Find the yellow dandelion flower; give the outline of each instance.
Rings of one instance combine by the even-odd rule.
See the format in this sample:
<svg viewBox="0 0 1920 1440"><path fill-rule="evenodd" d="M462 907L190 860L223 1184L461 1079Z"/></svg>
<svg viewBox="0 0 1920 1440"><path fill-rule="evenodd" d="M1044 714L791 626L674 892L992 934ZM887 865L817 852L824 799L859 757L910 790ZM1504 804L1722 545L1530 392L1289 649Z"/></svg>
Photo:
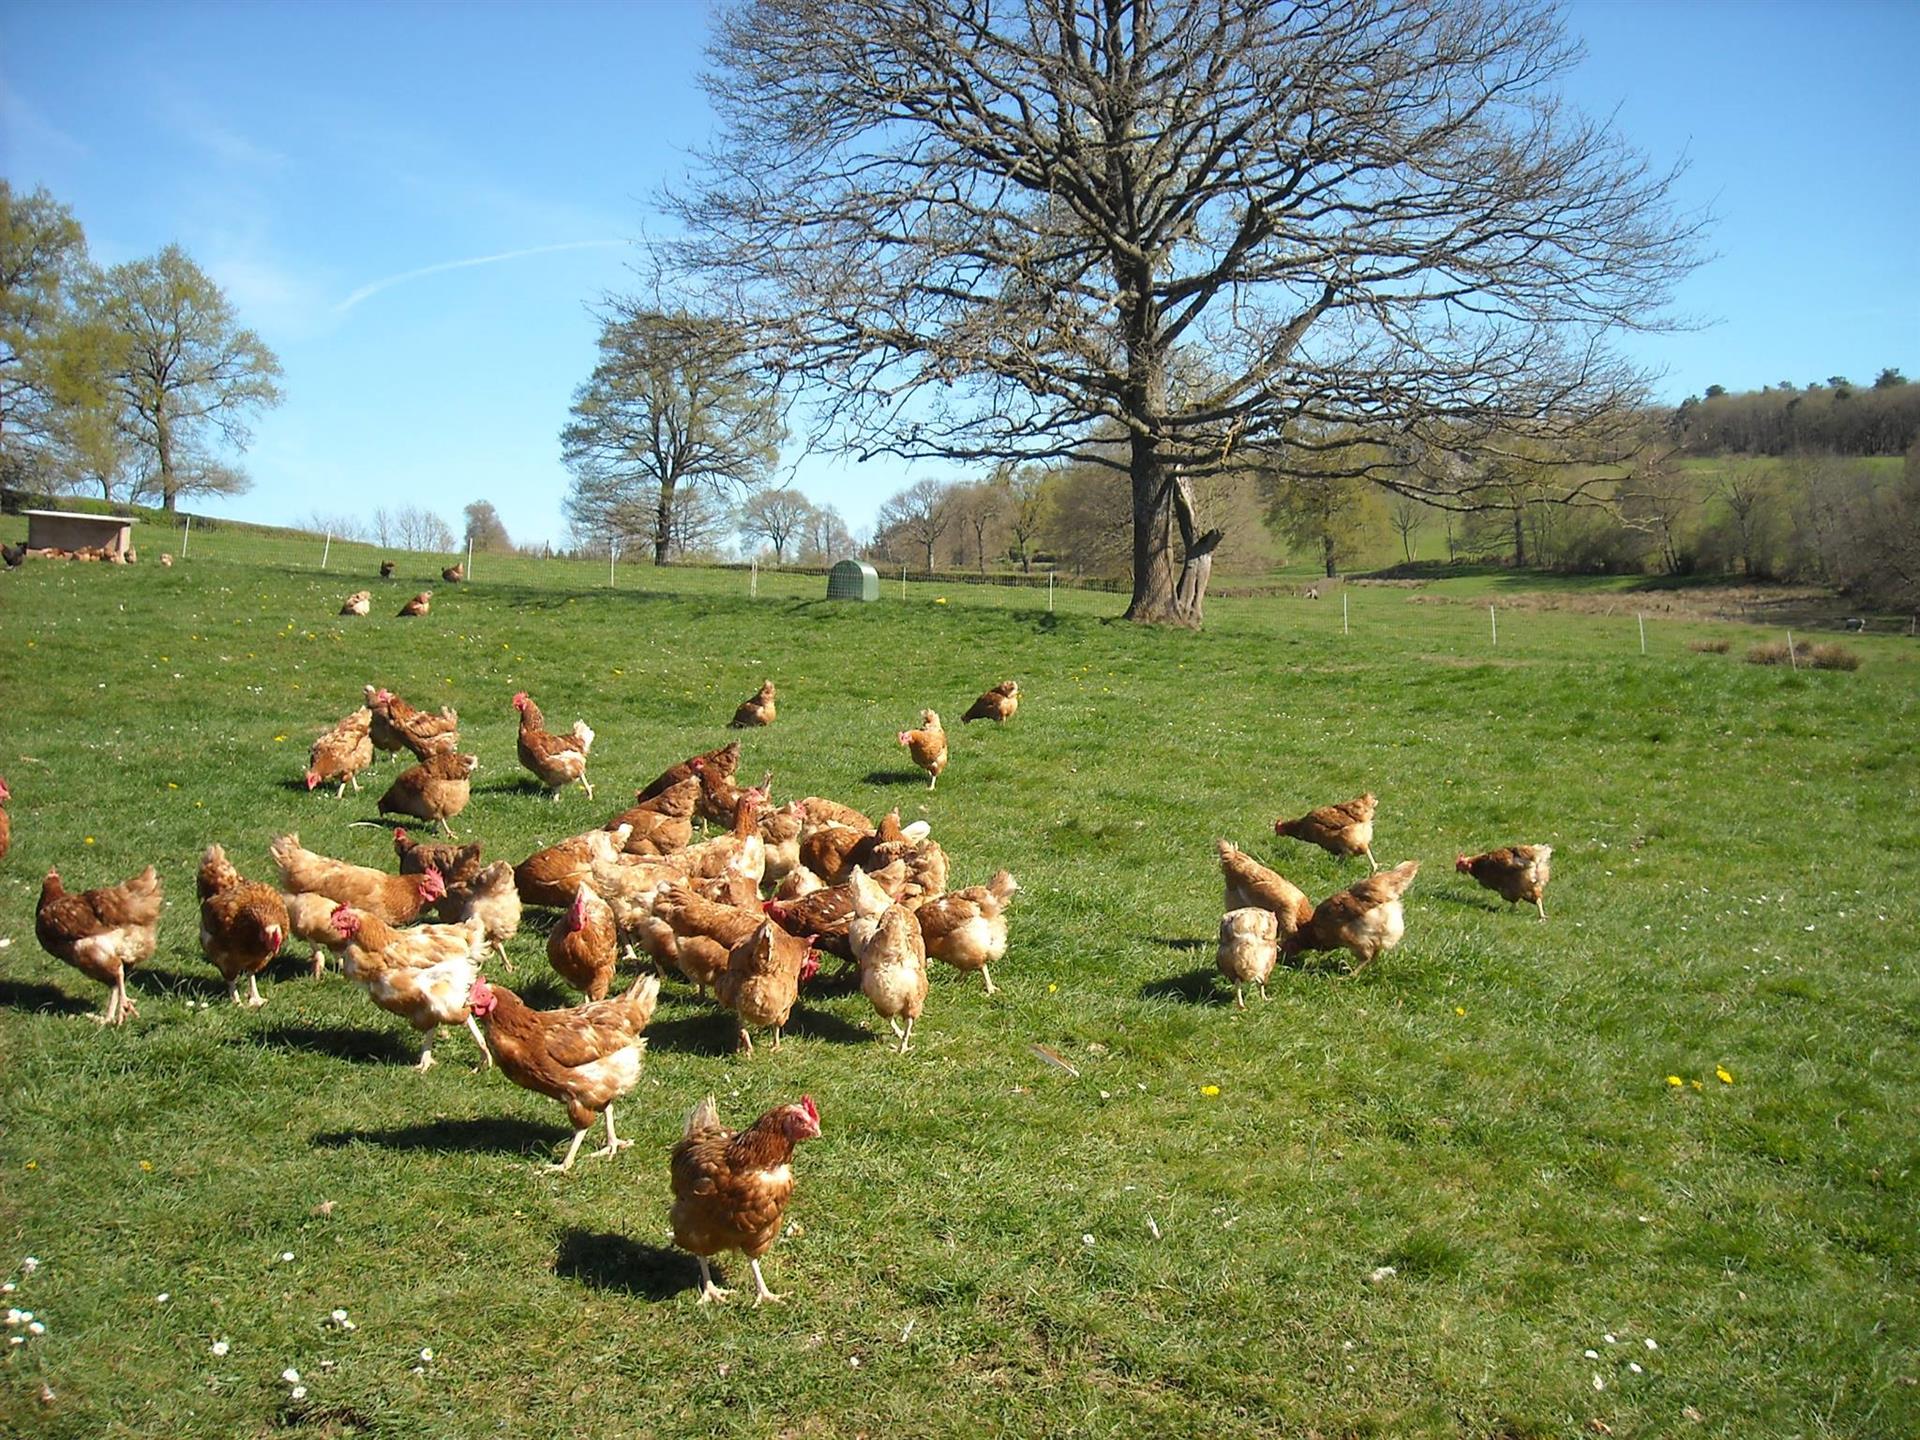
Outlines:
<svg viewBox="0 0 1920 1440"><path fill-rule="evenodd" d="M167 782L167 788L170 790L178 790L179 788L177 782Z"/></svg>
<svg viewBox="0 0 1920 1440"><path fill-rule="evenodd" d="M1692 1088L1698 1091L1703 1091L1703 1080L1695 1079L1689 1082Z"/></svg>
<svg viewBox="0 0 1920 1440"><path fill-rule="evenodd" d="M1051 994L1057 993L1057 984L1053 983L1049 983L1048 988L1048 993Z"/></svg>
<svg viewBox="0 0 1920 1440"><path fill-rule="evenodd" d="M1734 1079L1733 1075L1724 1066L1717 1067L1715 1072L1718 1079L1724 1084L1731 1085Z"/></svg>
<svg viewBox="0 0 1920 1440"><path fill-rule="evenodd" d="M1219 1085L1209 1084L1200 1087L1200 1092L1203 1096L1212 1097L1217 1097L1221 1092Z"/></svg>
<svg viewBox="0 0 1920 1440"><path fill-rule="evenodd" d="M144 1172L151 1173L154 1168L151 1161L145 1160L139 1161L139 1168Z"/></svg>
<svg viewBox="0 0 1920 1440"><path fill-rule="evenodd" d="M89 835L84 838L84 843L87 845L94 845L96 842L93 836Z"/></svg>
<svg viewBox="0 0 1920 1440"><path fill-rule="evenodd" d="M1684 1085L1683 1079L1680 1076L1671 1074L1666 1077L1666 1082L1668 1086L1678 1088Z"/></svg>
<svg viewBox="0 0 1920 1440"><path fill-rule="evenodd" d="M286 741L288 735L284 734L279 734L274 737L274 743L280 743Z"/></svg>
<svg viewBox="0 0 1920 1440"><path fill-rule="evenodd" d="M1454 1006L1455 1015L1464 1017L1467 1013L1465 1008L1461 1006Z"/></svg>

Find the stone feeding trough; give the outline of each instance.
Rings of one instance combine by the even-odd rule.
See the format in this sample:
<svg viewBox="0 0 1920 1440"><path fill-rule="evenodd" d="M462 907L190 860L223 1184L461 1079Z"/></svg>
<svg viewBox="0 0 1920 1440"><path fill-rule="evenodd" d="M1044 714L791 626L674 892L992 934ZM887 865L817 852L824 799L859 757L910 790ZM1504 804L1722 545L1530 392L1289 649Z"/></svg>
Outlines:
<svg viewBox="0 0 1920 1440"><path fill-rule="evenodd" d="M29 554L43 554L51 558L105 559L114 563L124 563L133 559L130 535L133 519L129 517L48 510L26 510L21 513L28 519L27 549Z"/></svg>

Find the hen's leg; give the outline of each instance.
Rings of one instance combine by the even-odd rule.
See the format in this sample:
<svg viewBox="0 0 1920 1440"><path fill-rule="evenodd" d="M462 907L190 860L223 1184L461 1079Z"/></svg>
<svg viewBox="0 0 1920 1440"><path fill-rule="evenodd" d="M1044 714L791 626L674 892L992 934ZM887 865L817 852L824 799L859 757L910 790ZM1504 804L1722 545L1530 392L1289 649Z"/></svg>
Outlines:
<svg viewBox="0 0 1920 1440"><path fill-rule="evenodd" d="M746 1026L742 1025L739 1031L739 1048L743 1048L750 1055L754 1048L751 1036Z"/></svg>
<svg viewBox="0 0 1920 1440"><path fill-rule="evenodd" d="M888 1017L890 1026L894 1034L898 1037L903 1036L904 1033L898 1019L892 1016Z"/></svg>
<svg viewBox="0 0 1920 1440"><path fill-rule="evenodd" d="M137 1007L127 990L126 976L124 968L115 981L118 1001L117 1017L113 1023L124 1024L127 1019L137 1014Z"/></svg>
<svg viewBox="0 0 1920 1440"><path fill-rule="evenodd" d="M781 1047L782 1033L783 1027L775 1027L774 1031L772 1048L778 1051Z"/></svg>
<svg viewBox="0 0 1920 1440"><path fill-rule="evenodd" d="M771 1291L765 1283L758 1259L751 1259L750 1264L756 1287L755 1306L765 1302L781 1302L785 1297Z"/></svg>
<svg viewBox="0 0 1920 1440"><path fill-rule="evenodd" d="M482 1032L473 1016L470 1012L466 1019L465 1023L480 1049L483 1060L482 1068L490 1068L493 1063L493 1058Z"/></svg>
<svg viewBox="0 0 1920 1440"><path fill-rule="evenodd" d="M985 985L985 993L990 996L995 993L995 988L987 967L983 966L981 971Z"/></svg>
<svg viewBox="0 0 1920 1440"><path fill-rule="evenodd" d="M617 1138L615 1134L612 1108L610 1104L604 1113L608 1139L607 1146L593 1153L599 1156L613 1157L621 1149L630 1147L634 1142Z"/></svg>
<svg viewBox="0 0 1920 1440"><path fill-rule="evenodd" d="M317 979L323 976L325 968L325 951L320 947L316 946L311 957L312 977Z"/></svg>
<svg viewBox="0 0 1920 1440"><path fill-rule="evenodd" d="M337 802L343 798L347 788L347 781L343 780L340 785L336 795ZM355 787L357 794L357 784Z"/></svg>
<svg viewBox="0 0 1920 1440"><path fill-rule="evenodd" d="M1543 897L1536 895L1536 907L1539 913L1539 918L1546 919L1544 910Z"/></svg>
<svg viewBox="0 0 1920 1440"><path fill-rule="evenodd" d="M1242 991L1242 987L1236 983L1234 987L1235 1003L1236 1008L1242 1010L1246 1008Z"/></svg>
<svg viewBox="0 0 1920 1440"><path fill-rule="evenodd" d="M449 840L457 842L457 838L444 816L438 821Z"/></svg>
<svg viewBox="0 0 1920 1440"><path fill-rule="evenodd" d="M914 1024L914 1017L909 1016L898 1053L905 1054L910 1045L912 1031Z"/></svg>
<svg viewBox="0 0 1920 1440"><path fill-rule="evenodd" d="M250 997L247 1003L250 1008L259 1008L267 1002L260 994L257 985L257 975L249 975L249 985Z"/></svg>
<svg viewBox="0 0 1920 1440"><path fill-rule="evenodd" d="M551 1173L563 1173L569 1170L588 1131L584 1128L575 1131L564 1160L558 1163L550 1163L544 1168Z"/></svg>
<svg viewBox="0 0 1920 1440"><path fill-rule="evenodd" d="M238 992L238 979L234 978L229 981L229 998L231 1003L237 1006L241 1004Z"/></svg>
<svg viewBox="0 0 1920 1440"><path fill-rule="evenodd" d="M1363 848L1363 852L1369 864L1370 870L1370 874L1375 873L1379 870L1378 864L1374 857L1369 845Z"/></svg>
<svg viewBox="0 0 1920 1440"><path fill-rule="evenodd" d="M588 799L591 801L593 797L593 788L590 783L583 774L580 782L585 790Z"/></svg>
<svg viewBox="0 0 1920 1440"><path fill-rule="evenodd" d="M439 1028L437 1025L428 1030L425 1035L420 1059L416 1066L416 1070L423 1073L433 1067L432 1047Z"/></svg>
<svg viewBox="0 0 1920 1440"><path fill-rule="evenodd" d="M719 1286L713 1281L708 1260L705 1256L698 1256L702 1282L698 1303L705 1304L711 1301L724 1301L732 1292Z"/></svg>

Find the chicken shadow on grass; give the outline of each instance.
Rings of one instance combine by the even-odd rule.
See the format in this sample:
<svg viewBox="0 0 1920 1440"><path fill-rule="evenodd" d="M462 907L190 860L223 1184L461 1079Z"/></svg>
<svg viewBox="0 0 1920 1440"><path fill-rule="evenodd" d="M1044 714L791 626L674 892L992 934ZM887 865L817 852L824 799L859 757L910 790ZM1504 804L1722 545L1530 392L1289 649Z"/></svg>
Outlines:
<svg viewBox="0 0 1920 1440"><path fill-rule="evenodd" d="M640 1243L619 1234L570 1229L561 1233L554 1264L555 1275L598 1289L616 1291L657 1301L667 1301L682 1293L700 1289L700 1270L694 1257L679 1250Z"/></svg>
<svg viewBox="0 0 1920 1440"><path fill-rule="evenodd" d="M98 1012L99 1007L81 998L70 995L54 985L14 980L0 980L0 1006L19 1011L77 1015Z"/></svg>
<svg viewBox="0 0 1920 1440"><path fill-rule="evenodd" d="M656 1017L644 1033L649 1051L704 1056L724 1056L732 1053L737 1046L738 1022L731 1012L714 1008L688 1014L664 1021Z"/></svg>
<svg viewBox="0 0 1920 1440"><path fill-rule="evenodd" d="M845 1045L861 1045L874 1043L881 1037L869 1030L849 1022L829 1012L808 1008L798 1003L791 1013L784 1032L786 1036Z"/></svg>
<svg viewBox="0 0 1920 1440"><path fill-rule="evenodd" d="M128 985L143 997L211 999L228 999L227 986L223 980L203 974L186 974L147 967L127 970Z"/></svg>
<svg viewBox="0 0 1920 1440"><path fill-rule="evenodd" d="M420 1056L417 1039L393 1031L340 1026L330 1027L273 1023L238 1042L278 1049L306 1051L358 1064L412 1065Z"/></svg>
<svg viewBox="0 0 1920 1440"><path fill-rule="evenodd" d="M916 769L902 770L891 770L875 769L862 777L863 783L876 786L915 785L925 787L926 782L925 772Z"/></svg>
<svg viewBox="0 0 1920 1440"><path fill-rule="evenodd" d="M485 1116L460 1119L443 1119L380 1130L351 1130L314 1133L309 1143L316 1149L341 1148L356 1144L371 1144L392 1150L546 1155L573 1133L565 1127L506 1116Z"/></svg>
<svg viewBox="0 0 1920 1440"><path fill-rule="evenodd" d="M1187 1004L1213 1006L1232 1005L1232 991L1222 984L1222 978L1217 968L1209 967L1146 983L1138 991L1142 999L1170 1000Z"/></svg>

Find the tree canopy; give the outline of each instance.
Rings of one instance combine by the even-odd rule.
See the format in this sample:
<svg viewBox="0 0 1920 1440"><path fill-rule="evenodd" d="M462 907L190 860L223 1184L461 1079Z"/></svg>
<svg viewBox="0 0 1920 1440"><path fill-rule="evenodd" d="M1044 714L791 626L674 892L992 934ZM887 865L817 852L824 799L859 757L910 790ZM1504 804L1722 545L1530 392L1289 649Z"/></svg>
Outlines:
<svg viewBox="0 0 1920 1440"><path fill-rule="evenodd" d="M1694 226L1669 208L1671 173L1655 170L1608 129L1563 108L1552 86L1577 56L1548 8L1503 0L1307 0L1287 6L1236 0L762 0L723 12L707 84L724 132L687 188L668 198L684 236L660 248L671 273L741 323L761 364L814 396L813 439L864 455L993 459L1069 458L1124 470L1130 507L1134 619L1197 624L1215 532L1198 535L1189 480L1262 445L1283 465L1318 433L1386 430L1417 438L1422 463L1366 471L1367 478L1445 500L1461 468L1443 459L1517 433L1583 436L1640 394L1639 378L1606 344L1618 329L1656 325L1673 283L1691 267Z"/></svg>
<svg viewBox="0 0 1920 1440"><path fill-rule="evenodd" d="M174 511L181 494L235 493L248 487L244 474L216 454L215 440L237 451L250 443L249 421L259 411L280 404L280 364L255 331L243 328L223 291L178 246L167 246L153 257L112 267L98 282L91 307L114 338L109 373L122 407L122 426L150 464L147 488L157 492L166 511Z"/></svg>
<svg viewBox="0 0 1920 1440"><path fill-rule="evenodd" d="M599 360L587 382L576 392L569 422L561 434L563 458L575 479L564 508L577 533L609 541L644 536L652 541L655 563L665 564L673 547L713 524L687 492L705 490L712 499L731 499L761 487L776 461L783 433L774 388L749 367L739 334L724 324L701 316L624 305L605 320L599 340Z"/></svg>

